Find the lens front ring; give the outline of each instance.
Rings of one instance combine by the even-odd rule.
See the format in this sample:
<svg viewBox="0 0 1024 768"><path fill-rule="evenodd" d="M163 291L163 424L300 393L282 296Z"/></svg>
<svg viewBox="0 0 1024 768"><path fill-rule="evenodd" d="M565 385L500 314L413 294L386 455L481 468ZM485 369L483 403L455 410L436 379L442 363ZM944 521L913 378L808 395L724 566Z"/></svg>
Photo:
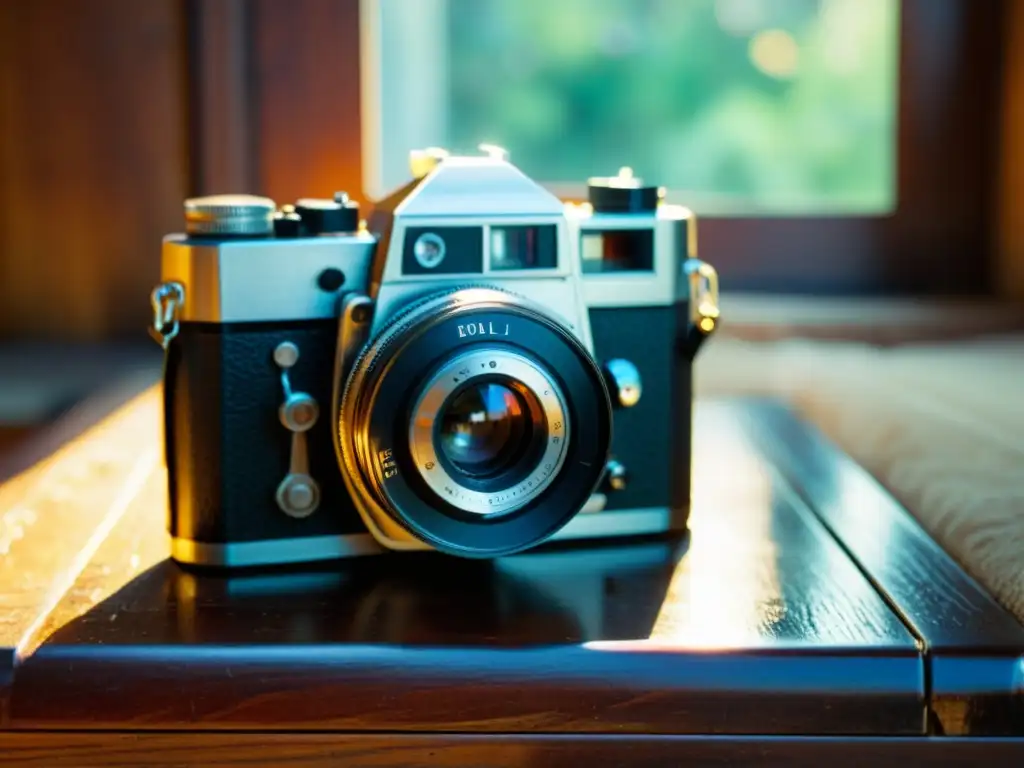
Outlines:
<svg viewBox="0 0 1024 768"><path fill-rule="evenodd" d="M434 493L459 509L477 515L497 514L521 507L543 492L557 475L565 459L569 433L568 407L559 386L541 366L524 356L508 349L484 348L456 356L444 364L427 383L412 412L409 434L411 453L419 474ZM460 480L458 474L449 471L439 455L435 438L437 421L451 395L476 380L484 380L498 376L522 385L539 404L543 420L543 449L537 461L510 486L490 491L475 490Z"/></svg>

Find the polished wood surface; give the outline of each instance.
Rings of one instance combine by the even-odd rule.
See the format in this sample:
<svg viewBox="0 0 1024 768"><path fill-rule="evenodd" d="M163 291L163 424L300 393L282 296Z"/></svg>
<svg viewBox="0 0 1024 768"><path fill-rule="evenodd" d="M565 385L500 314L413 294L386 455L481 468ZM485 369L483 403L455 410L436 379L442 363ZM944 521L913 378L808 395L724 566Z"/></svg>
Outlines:
<svg viewBox="0 0 1024 768"><path fill-rule="evenodd" d="M18 667L11 708L13 728L116 727L215 729L445 730L566 732L731 733L915 733L923 731L922 671L914 639L815 520L759 463L728 406L703 405L697 421L707 447L696 470L699 483L690 541L651 541L622 546L555 548L484 564L427 555L382 556L327 569L220 576L189 573L164 559L162 477L151 475L39 633L47 639Z"/></svg>
<svg viewBox="0 0 1024 768"><path fill-rule="evenodd" d="M151 476L160 461L153 434L153 417L160 405L159 393L152 388L153 373L141 371L90 397L55 423L26 439L17 452L0 459L0 727L7 721L9 696L14 667L41 640L41 632L56 606L63 604L84 569L136 494L139 484Z"/></svg>
<svg viewBox="0 0 1024 768"><path fill-rule="evenodd" d="M427 765L448 768L651 768L698 765L734 765L783 768L828 766L841 767L926 765L939 768L955 766L1019 766L1024 760L1024 739L994 739L826 738L586 735L569 737L516 734L497 736L457 734L417 735L259 734L63 733L0 733L0 749L9 765L61 768L169 766L234 766L278 768L284 765L300 765L315 768L422 768Z"/></svg>
<svg viewBox="0 0 1024 768"><path fill-rule="evenodd" d="M1005 611L928 536L920 525L888 495L882 492L878 482L848 458L832 449L819 433L807 429L781 407L769 404L755 406L742 414L766 459L779 468L791 485L839 537L858 562L864 565L881 588L899 605L903 617L934 653L956 652L968 647L992 653L1020 650L1024 632L1012 615ZM851 498L870 502L860 505L846 503Z"/></svg>
<svg viewBox="0 0 1024 768"><path fill-rule="evenodd" d="M597 755L613 764L616 750L639 749L638 755L757 756L765 762L846 758L835 742L757 741L759 736L843 736L870 755L897 736L949 736L979 746L974 737L1022 733L1016 682L1004 662L1024 655L1024 631L931 546L867 546L908 535L904 512L844 458L778 405L708 400L696 407L694 505L690 537L590 546L552 546L488 564L428 554L381 556L315 568L219 573L186 571L168 560L163 526L164 480L160 466L110 476L105 499L69 496L59 513L41 515L11 545L20 558L63 535L83 547L67 567L65 548L26 572L36 594L52 596L20 611L20 631L8 626L7 645L18 649L8 666L5 745L21 758L45 761L60 744L85 765L107 752L129 765L149 738L167 757L186 747L225 762L250 756L258 743L238 731L258 731L279 754L298 757L325 749L358 765L410 765L421 748L453 763L478 753L484 765L557 764L567 755ZM129 447L116 461L136 468L159 430L159 392L151 389L71 444L46 470L59 474L117 434ZM946 621L924 622L912 584L940 574L923 604ZM11 499L49 486L31 472L1 489ZM25 579L12 569L0 571L0 596L20 595ZM846 509L869 516L860 536L839 527ZM84 540L71 521L92 506L96 534ZM741 737L728 748L712 740L652 740L651 735ZM468 733L500 735L501 741L464 740ZM603 741L600 734L634 735L638 741ZM543 740L540 734L574 735L571 742ZM979 753L943 752L953 763ZM286 732L331 731L341 739ZM408 742L399 733L438 735ZM87 738L69 731L110 731Z"/></svg>
<svg viewBox="0 0 1024 768"><path fill-rule="evenodd" d="M805 429L781 408L767 404L743 414L764 456L781 470L788 481L868 573L898 611L906 624L927 648L932 710L944 733L961 735L971 733L1018 734L1024 731L1024 698L1004 694L1020 687L1024 631L1013 615L1006 611L946 554L914 519L891 498L866 471L832 449L819 433ZM847 504L847 499L860 499L860 504Z"/></svg>
<svg viewBox="0 0 1024 768"><path fill-rule="evenodd" d="M42 622L62 599L138 492L139 487L152 476L159 463L159 451L152 439L152 418L160 402L158 392L150 390L37 465L0 486L0 607L0 647L12 653L25 654Z"/></svg>

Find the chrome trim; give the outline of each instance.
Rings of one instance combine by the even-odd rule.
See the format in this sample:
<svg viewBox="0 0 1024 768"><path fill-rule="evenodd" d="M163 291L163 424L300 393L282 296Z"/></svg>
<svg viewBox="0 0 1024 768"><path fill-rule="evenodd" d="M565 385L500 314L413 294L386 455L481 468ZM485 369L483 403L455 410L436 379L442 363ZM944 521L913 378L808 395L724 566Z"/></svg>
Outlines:
<svg viewBox="0 0 1024 768"><path fill-rule="evenodd" d="M179 282L185 290L178 318L182 322L264 322L293 320L336 319L338 314L338 293L323 291L316 283L320 273L329 268L339 269L345 275L344 290L363 290L367 284L376 239L367 232L309 238L281 239L274 238L207 241L192 240L181 234L168 235L163 241L161 261L162 282Z"/></svg>
<svg viewBox="0 0 1024 768"><path fill-rule="evenodd" d="M179 312L185 299L185 287L179 283L171 281L162 283L156 286L151 293L151 302L154 312L154 319L150 331L151 336L158 342L165 351L169 348L170 343L178 335L180 328Z"/></svg>
<svg viewBox="0 0 1024 768"><path fill-rule="evenodd" d="M649 229L653 231L653 267L651 271L581 272L580 276L583 298L588 308L609 307L665 306L688 300L688 287L682 277L682 265L691 254L693 246L689 233L695 225L692 214L682 207L663 205L655 215L638 215L587 213L586 209L570 206L566 208L569 219L577 229L577 240L572 247L582 266L581 238L584 234L622 230L638 230Z"/></svg>
<svg viewBox="0 0 1024 768"><path fill-rule="evenodd" d="M706 336L712 333L716 328L720 316L717 272L711 265L692 257L684 265L688 285L689 323Z"/></svg>
<svg viewBox="0 0 1024 768"><path fill-rule="evenodd" d="M415 406L409 428L410 449L419 474L436 495L459 509L482 516L501 513L521 507L547 488L557 475L565 461L567 438L571 428L565 399L560 389L547 373L536 364L523 356L506 350L484 348L455 356L438 369L426 385ZM460 386L475 379L496 374L519 383L527 389L543 413L548 445L532 472L515 486L490 493L475 491L466 487L448 473L438 457L434 439L434 428L446 399ZM468 323L470 329L476 331L476 323Z"/></svg>
<svg viewBox="0 0 1024 768"><path fill-rule="evenodd" d="M642 395L642 378L635 364L628 360L617 358L605 361L603 368L610 391L615 401L616 406L620 408L631 408L638 403Z"/></svg>
<svg viewBox="0 0 1024 768"><path fill-rule="evenodd" d="M336 536L321 536L218 544L179 538L171 538L171 556L175 560L184 564L233 567L240 566L274 565L344 558L385 553L385 549L379 545L369 533Z"/></svg>
<svg viewBox="0 0 1024 768"><path fill-rule="evenodd" d="M189 234L203 236L231 236L236 235L253 236L270 235L273 231L273 215L276 209L276 203L270 198L245 194L225 194L191 198L184 202L186 230Z"/></svg>
<svg viewBox="0 0 1024 768"><path fill-rule="evenodd" d="M320 411L319 403L309 393L294 391L288 372L300 359L300 350L294 342L284 341L276 347L273 354L274 363L281 369L281 382L284 399L278 410L279 421L291 435L288 472L278 486L274 497L280 510L291 517L302 519L314 513L319 506L321 493L319 484L310 474L308 443L305 433L314 426L319 419Z"/></svg>
<svg viewBox="0 0 1024 768"><path fill-rule="evenodd" d="M181 563L200 566L236 567L290 564L339 559L388 553L389 549L379 545L370 533L362 533L337 536L322 536L216 544L180 538L170 538L171 558ZM578 515L547 542L578 539L635 536L663 533L674 529L671 512L666 508L639 508ZM533 552L533 547L522 554Z"/></svg>
<svg viewBox="0 0 1024 768"><path fill-rule="evenodd" d="M557 541L578 539L644 535L667 532L672 529L672 514L667 507L621 510L606 510L596 513L577 515L570 522L547 541Z"/></svg>
<svg viewBox="0 0 1024 768"><path fill-rule="evenodd" d="M602 511L607 503L607 496L603 493L593 493L578 514L589 514Z"/></svg>
<svg viewBox="0 0 1024 768"><path fill-rule="evenodd" d="M562 219L565 204L510 162L492 156L452 155L439 162L423 179L394 209L395 218L417 221L442 217L460 216L489 218L515 216L543 218L553 224Z"/></svg>

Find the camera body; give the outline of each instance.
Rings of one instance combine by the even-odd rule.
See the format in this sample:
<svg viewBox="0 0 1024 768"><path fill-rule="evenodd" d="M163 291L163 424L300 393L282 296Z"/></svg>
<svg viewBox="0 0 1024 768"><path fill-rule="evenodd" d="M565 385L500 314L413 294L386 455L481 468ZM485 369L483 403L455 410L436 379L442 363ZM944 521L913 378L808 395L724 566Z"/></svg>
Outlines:
<svg viewBox="0 0 1024 768"><path fill-rule="evenodd" d="M376 204L365 222L345 195L278 208L272 200L242 194L186 200L186 232L164 237L161 284L153 292L155 335L165 348L165 437L172 557L185 564L228 567L294 563L403 550L433 549L468 557L494 557L530 548L546 541L634 536L685 530L690 500L692 365L699 346L718 324L715 270L697 258L694 217L624 171L616 178L589 180L589 204L563 203L494 151L479 157L451 157L436 151L414 157L412 182Z"/></svg>

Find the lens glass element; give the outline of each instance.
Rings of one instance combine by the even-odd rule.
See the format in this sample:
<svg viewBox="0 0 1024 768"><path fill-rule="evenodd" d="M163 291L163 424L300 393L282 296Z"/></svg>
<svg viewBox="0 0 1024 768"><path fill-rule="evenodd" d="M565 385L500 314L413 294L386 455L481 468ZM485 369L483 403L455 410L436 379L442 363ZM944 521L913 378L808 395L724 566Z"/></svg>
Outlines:
<svg viewBox="0 0 1024 768"><path fill-rule="evenodd" d="M443 408L440 424L440 446L443 453L455 468L469 476L484 478L501 473L516 461L530 441L532 424L530 412L520 393L496 381L471 383L456 393Z"/></svg>
<svg viewBox="0 0 1024 768"><path fill-rule="evenodd" d="M567 402L553 375L541 364L516 351L502 348L474 347L445 361L422 387L410 414L409 437L411 459L430 490L448 505L472 514L487 516L519 510L545 491L557 476L565 457L570 430Z"/></svg>

